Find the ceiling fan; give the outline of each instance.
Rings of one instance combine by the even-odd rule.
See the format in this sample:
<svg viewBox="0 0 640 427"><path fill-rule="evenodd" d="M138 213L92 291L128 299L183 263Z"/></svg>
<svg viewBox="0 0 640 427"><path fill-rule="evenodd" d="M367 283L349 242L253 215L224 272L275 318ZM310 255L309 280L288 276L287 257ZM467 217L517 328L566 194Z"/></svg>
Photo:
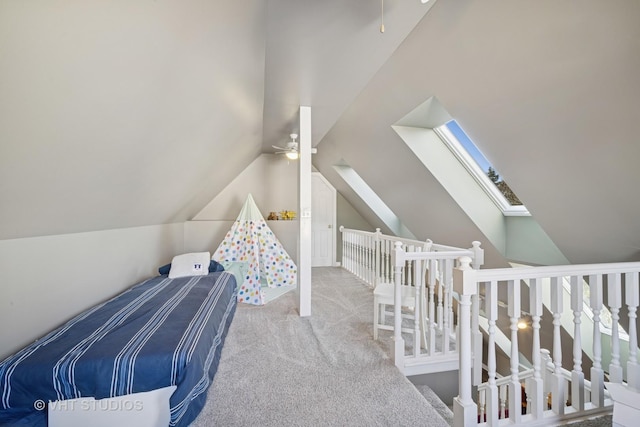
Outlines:
<svg viewBox="0 0 640 427"><path fill-rule="evenodd" d="M291 141L287 142L286 147L281 147L274 145L271 146L276 149L277 149L276 154L285 154L288 159L294 160L298 159L299 156L298 143L295 139L299 136L294 133L290 134Z"/></svg>
<svg viewBox="0 0 640 427"><path fill-rule="evenodd" d="M285 154L286 157L291 160L295 160L299 158L299 148L297 140L298 134L292 133L290 135L291 141L287 142L286 147L282 147L274 145L271 146L277 150L275 154ZM317 148L312 148L310 153L314 154L317 152Z"/></svg>

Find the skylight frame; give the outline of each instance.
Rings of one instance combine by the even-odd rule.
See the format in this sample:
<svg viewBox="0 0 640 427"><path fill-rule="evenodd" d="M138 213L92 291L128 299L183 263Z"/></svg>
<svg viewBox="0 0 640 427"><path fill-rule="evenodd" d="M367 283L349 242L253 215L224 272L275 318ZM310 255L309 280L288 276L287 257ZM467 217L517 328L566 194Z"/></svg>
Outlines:
<svg viewBox="0 0 640 427"><path fill-rule="evenodd" d="M432 129L435 133L445 144L448 148L493 202L502 212L506 216L532 216L524 205L511 205L500 191L488 177L476 161L462 145L456 136L451 132L446 123Z"/></svg>
<svg viewBox="0 0 640 427"><path fill-rule="evenodd" d="M350 166L342 159L338 164L333 165L333 168L344 181L356 194L391 231L398 237L417 240L416 236L411 232L401 220L388 206L362 177L358 173L355 169Z"/></svg>

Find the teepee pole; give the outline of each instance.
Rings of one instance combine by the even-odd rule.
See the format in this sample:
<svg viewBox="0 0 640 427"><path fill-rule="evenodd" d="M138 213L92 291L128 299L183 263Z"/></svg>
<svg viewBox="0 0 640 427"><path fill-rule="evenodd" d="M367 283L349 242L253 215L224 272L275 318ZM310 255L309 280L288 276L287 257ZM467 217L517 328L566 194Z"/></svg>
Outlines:
<svg viewBox="0 0 640 427"><path fill-rule="evenodd" d="M298 306L300 317L311 316L311 288L312 230L312 221L311 214L312 210L311 139L311 107L301 105L299 114L300 124L300 134L299 181L298 196L300 213L299 220L298 285L298 293L299 299Z"/></svg>

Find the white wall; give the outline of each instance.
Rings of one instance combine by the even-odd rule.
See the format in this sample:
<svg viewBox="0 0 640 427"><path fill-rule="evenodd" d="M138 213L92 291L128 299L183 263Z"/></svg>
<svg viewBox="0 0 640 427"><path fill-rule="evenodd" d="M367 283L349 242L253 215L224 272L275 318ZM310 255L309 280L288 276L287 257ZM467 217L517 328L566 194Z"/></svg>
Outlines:
<svg viewBox="0 0 640 427"><path fill-rule="evenodd" d="M569 262L533 217L513 216L505 218L507 242L505 256L510 260L527 264L550 265L568 264Z"/></svg>
<svg viewBox="0 0 640 427"><path fill-rule="evenodd" d="M271 211L279 212L284 209L297 211L298 165L297 161L288 161L283 155L262 154L239 175L199 213L190 221L185 223L185 251L209 251L213 253L238 215L249 193L251 193L265 220ZM337 198L337 225L336 229L337 261L341 260L341 235L338 229L340 225L350 228L375 231L369 224L339 192ZM268 221L268 224L293 260L297 263L297 221Z"/></svg>
<svg viewBox="0 0 640 427"><path fill-rule="evenodd" d="M185 223L185 251L209 251L213 253L223 239L240 212L250 192L265 220L272 211L276 213L285 210L297 211L298 162L287 160L283 155L261 154L240 174L195 216L193 220ZM291 258L297 263L297 221L268 221L268 224Z"/></svg>
<svg viewBox="0 0 640 427"><path fill-rule="evenodd" d="M239 213L249 193L251 193L265 220L271 211L278 212L282 210L288 210L297 211L298 167L298 161L289 161L283 155L262 154L235 178L192 219L195 220L235 220Z"/></svg>
<svg viewBox="0 0 640 427"><path fill-rule="evenodd" d="M0 339L0 360L48 332L75 315L94 305L111 297L143 279L156 275L158 267L171 261L172 256L183 252L183 223L31 238L0 241Z"/></svg>
<svg viewBox="0 0 640 427"><path fill-rule="evenodd" d="M3 82L0 86L0 196L0 240L181 222L190 219L259 153L262 139L265 58L266 2L259 0L198 0L178 2L96 0L88 2L53 0L45 2L0 1L0 66Z"/></svg>

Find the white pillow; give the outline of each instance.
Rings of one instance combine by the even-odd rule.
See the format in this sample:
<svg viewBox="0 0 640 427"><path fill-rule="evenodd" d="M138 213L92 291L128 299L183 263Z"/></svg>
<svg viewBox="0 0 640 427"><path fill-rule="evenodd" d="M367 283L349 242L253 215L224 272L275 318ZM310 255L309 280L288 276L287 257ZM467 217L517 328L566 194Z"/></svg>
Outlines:
<svg viewBox="0 0 640 427"><path fill-rule="evenodd" d="M210 252L200 252L198 253L189 253L175 256L172 260L168 277L172 278L207 275L209 272Z"/></svg>

